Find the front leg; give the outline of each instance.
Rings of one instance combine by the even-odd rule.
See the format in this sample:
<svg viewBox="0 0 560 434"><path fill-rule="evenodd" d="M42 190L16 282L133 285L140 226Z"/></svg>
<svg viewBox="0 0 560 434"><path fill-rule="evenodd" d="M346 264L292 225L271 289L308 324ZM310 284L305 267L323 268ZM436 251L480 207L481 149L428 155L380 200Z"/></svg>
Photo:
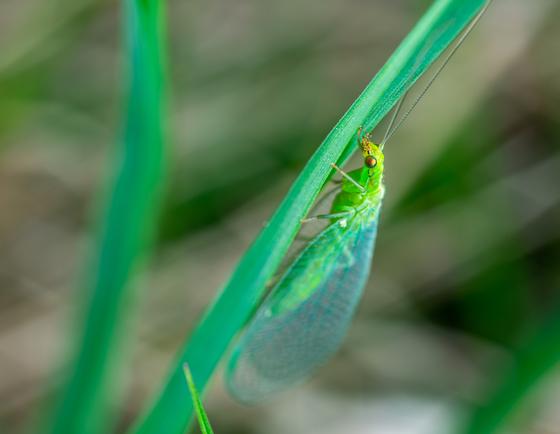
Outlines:
<svg viewBox="0 0 560 434"><path fill-rule="evenodd" d="M367 190L349 175L335 164L336 163L331 163L331 167L341 174L344 178L350 182L359 189L361 193L366 193Z"/></svg>
<svg viewBox="0 0 560 434"><path fill-rule="evenodd" d="M336 219L344 219L353 215L355 211L344 211L342 212L332 213L326 214L322 214L302 219L301 222L302 224L317 220L324 219L329 219L327 220ZM345 224L341 224L342 226Z"/></svg>

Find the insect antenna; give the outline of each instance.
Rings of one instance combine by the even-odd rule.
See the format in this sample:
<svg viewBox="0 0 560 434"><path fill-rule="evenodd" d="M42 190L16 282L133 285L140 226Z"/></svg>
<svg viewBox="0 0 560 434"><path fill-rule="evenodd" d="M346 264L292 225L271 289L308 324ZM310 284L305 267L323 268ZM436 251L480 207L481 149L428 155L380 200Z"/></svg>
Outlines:
<svg viewBox="0 0 560 434"><path fill-rule="evenodd" d="M401 108L405 100L408 93L408 89L399 100L388 125L384 136L379 146L380 149L383 150L384 145L390 136L391 130L397 118Z"/></svg>
<svg viewBox="0 0 560 434"><path fill-rule="evenodd" d="M389 127L382 141L379 146L381 150L386 143L400 127L417 105L422 99L440 74L463 43L468 36L476 26L490 5L493 0L488 0L477 15L472 20L457 41L457 42L443 61L438 67L436 71L412 104L392 129L391 128L403 102L408 92L405 93L399 102L391 120Z"/></svg>

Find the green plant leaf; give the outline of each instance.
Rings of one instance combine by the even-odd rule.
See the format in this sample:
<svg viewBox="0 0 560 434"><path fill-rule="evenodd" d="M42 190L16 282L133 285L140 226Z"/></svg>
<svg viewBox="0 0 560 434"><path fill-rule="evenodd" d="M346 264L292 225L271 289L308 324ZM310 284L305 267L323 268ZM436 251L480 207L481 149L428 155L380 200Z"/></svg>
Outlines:
<svg viewBox="0 0 560 434"><path fill-rule="evenodd" d="M193 380L191 372L187 363L183 365L184 372L194 406L197 417L202 434L214 434L212 429L198 393Z"/></svg>
<svg viewBox="0 0 560 434"><path fill-rule="evenodd" d="M331 131L309 161L270 220L244 255L228 282L208 310L186 343L159 396L149 410L131 430L137 434L153 434L163 432L170 434L182 434L192 416L192 404L183 392L182 364L187 361L193 370L197 384L201 387L205 386L234 336L238 333L259 303L267 283L276 270L300 227L300 219L304 217L330 175L332 162L344 163L356 148L355 139L358 128L362 126L367 130L372 130L403 94L426 70L485 4L485 0L436 0L382 68Z"/></svg>
<svg viewBox="0 0 560 434"><path fill-rule="evenodd" d="M106 431L113 420L109 408L111 385L118 359L115 349L118 335L125 322L125 307L131 288L128 281L152 234L163 180L164 146L162 121L163 117L162 24L162 4L157 0L125 0L124 9L128 40L126 56L129 64L129 89L123 145L115 159L116 172L97 242L97 250L83 293L79 297L88 301L75 363L71 368L68 383L63 389L60 404L56 410L50 432L58 434L95 434Z"/></svg>

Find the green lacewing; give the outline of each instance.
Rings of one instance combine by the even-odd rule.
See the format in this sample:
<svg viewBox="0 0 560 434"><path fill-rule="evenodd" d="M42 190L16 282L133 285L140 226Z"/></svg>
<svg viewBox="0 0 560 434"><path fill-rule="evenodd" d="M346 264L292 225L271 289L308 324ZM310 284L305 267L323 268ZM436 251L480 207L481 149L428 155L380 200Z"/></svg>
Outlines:
<svg viewBox="0 0 560 434"><path fill-rule="evenodd" d="M390 121L383 140L377 145L368 134L358 133L358 142L363 158L363 167L346 173L332 163L332 167L342 175L342 185L334 199L329 213L303 220L325 219L330 223L310 241L295 258L266 297L245 328L237 342L227 366L226 381L230 393L241 402L256 402L306 379L340 347L369 276L381 208L385 189L383 181L384 163L383 147L416 106L480 19L489 5L488 1L467 27L414 102L402 117L395 123L407 93L399 101Z"/></svg>

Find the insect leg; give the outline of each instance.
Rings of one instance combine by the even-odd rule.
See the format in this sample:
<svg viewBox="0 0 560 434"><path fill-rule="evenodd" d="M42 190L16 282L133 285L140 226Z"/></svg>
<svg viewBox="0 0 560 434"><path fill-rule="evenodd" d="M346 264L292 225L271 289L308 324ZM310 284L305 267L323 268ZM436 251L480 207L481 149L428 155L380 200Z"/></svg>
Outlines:
<svg viewBox="0 0 560 434"><path fill-rule="evenodd" d="M345 211L343 212L334 213L326 214L322 214L302 219L301 222L302 224L321 219L338 219L350 216L354 214L354 212L352 211Z"/></svg>
<svg viewBox="0 0 560 434"><path fill-rule="evenodd" d="M308 242L312 241L315 237L311 236L306 236L298 234L295 239L296 241L303 242Z"/></svg>
<svg viewBox="0 0 560 434"><path fill-rule="evenodd" d="M346 179L356 186L362 193L366 193L366 189L356 181L334 163L331 163L331 167L332 167L338 172Z"/></svg>

